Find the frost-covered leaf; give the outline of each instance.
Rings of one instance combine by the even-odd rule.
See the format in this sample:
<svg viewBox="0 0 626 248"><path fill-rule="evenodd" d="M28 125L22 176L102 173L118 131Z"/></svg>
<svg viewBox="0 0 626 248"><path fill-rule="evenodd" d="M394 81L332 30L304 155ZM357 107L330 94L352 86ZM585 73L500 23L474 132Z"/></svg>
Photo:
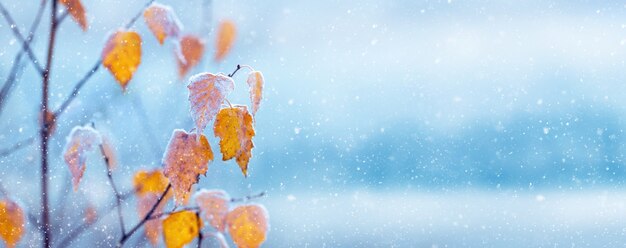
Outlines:
<svg viewBox="0 0 626 248"><path fill-rule="evenodd" d="M146 24L157 39L161 45L167 37L177 37L179 34L182 26L178 18L173 10L170 6L163 5L158 3L154 3L144 11L143 16Z"/></svg>
<svg viewBox="0 0 626 248"><path fill-rule="evenodd" d="M233 106L235 107L221 109L216 118L214 129L215 136L220 138L220 149L223 156L222 160L225 161L235 157L238 164L245 177L247 174L248 162L252 155L251 151L254 146L252 139L255 134L252 117L245 106Z"/></svg>
<svg viewBox="0 0 626 248"><path fill-rule="evenodd" d="M252 115L255 115L259 108L262 98L262 94L264 83L264 79L262 73L259 71L251 71L248 76L247 83L249 86L250 97L252 106Z"/></svg>
<svg viewBox="0 0 626 248"><path fill-rule="evenodd" d="M210 190L202 189L194 194L194 199L196 203L200 209L202 218L210 223L210 225L220 232L224 232L225 227L224 223L226 215L229 209L230 196L222 190Z"/></svg>
<svg viewBox="0 0 626 248"><path fill-rule="evenodd" d="M198 217L195 212L191 211L182 211L169 215L163 222L163 235L167 248L180 248L194 240L198 235L199 232L202 227L202 221Z"/></svg>
<svg viewBox="0 0 626 248"><path fill-rule="evenodd" d="M183 130L174 130L174 131L167 147L163 159L164 171L164 175L169 179L173 189L177 205L182 205L187 203L190 193L192 185L198 182L199 175L204 175L207 171L209 162L213 160L213 153L209 144L205 136L194 133L189 134Z"/></svg>
<svg viewBox="0 0 626 248"><path fill-rule="evenodd" d="M98 131L88 126L83 127L79 126L75 126L72 130L66 140L63 156L64 160L68 166L71 173L73 186L75 191L78 189L78 185L85 171L86 157L87 159L86 153L93 150L94 148L102 143L102 138Z"/></svg>
<svg viewBox="0 0 626 248"><path fill-rule="evenodd" d="M201 60L204 54L205 42L200 38L196 36L192 35L184 35L177 44L175 57L177 62L179 76L182 78L188 73L190 69L197 65Z"/></svg>
<svg viewBox="0 0 626 248"><path fill-rule="evenodd" d="M11 248L16 246L22 237L24 233L24 215L22 209L15 203L9 200L2 200L0 203L0 236L4 241L7 247Z"/></svg>
<svg viewBox="0 0 626 248"><path fill-rule="evenodd" d="M128 83L141 62L141 47L142 41L140 35L133 31L128 31L120 30L110 35L102 52L102 63L112 74L119 83L124 91Z"/></svg>
<svg viewBox="0 0 626 248"><path fill-rule="evenodd" d="M234 89L234 82L231 77L221 74L201 73L190 77L190 82L187 87L189 90L189 98L191 115L196 125L197 133L202 133L208 124L217 114L224 100Z"/></svg>
<svg viewBox="0 0 626 248"><path fill-rule="evenodd" d="M133 179L133 184L137 196L138 202L137 206L138 216L142 217L146 215L157 201L167 187L169 181L163 174L159 168L151 171L140 170L136 173ZM162 228L162 219L152 219L145 222L144 231L145 235L152 245L157 246ZM161 213L171 195L168 191L163 201L156 207L154 214Z"/></svg>
<svg viewBox="0 0 626 248"><path fill-rule="evenodd" d="M216 52L215 53L215 61L219 61L223 60L225 56L229 53L234 43L236 36L236 27L233 22L228 20L223 20L219 25L217 33L217 39L215 45Z"/></svg>
<svg viewBox="0 0 626 248"><path fill-rule="evenodd" d="M86 12L80 0L60 0L59 2L64 5L65 5L71 16L79 25L83 30L84 31L86 31L88 26L86 16Z"/></svg>
<svg viewBox="0 0 626 248"><path fill-rule="evenodd" d="M264 206L257 204L252 204L246 205L239 206L229 212L226 218L226 223L230 234L234 243L240 248L255 248L260 246L265 240L269 227L268 223L269 219L267 211Z"/></svg>

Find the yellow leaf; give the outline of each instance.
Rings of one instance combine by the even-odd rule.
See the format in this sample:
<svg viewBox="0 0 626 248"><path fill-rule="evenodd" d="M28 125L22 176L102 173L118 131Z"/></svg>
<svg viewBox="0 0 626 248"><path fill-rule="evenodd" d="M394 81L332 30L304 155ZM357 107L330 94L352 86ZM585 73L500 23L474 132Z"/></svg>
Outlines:
<svg viewBox="0 0 626 248"><path fill-rule="evenodd" d="M112 34L108 39L102 53L102 63L113 75L119 83L124 91L128 83L141 62L141 46L142 42L139 34L133 31L125 31L121 30Z"/></svg>
<svg viewBox="0 0 626 248"><path fill-rule="evenodd" d="M227 214L226 223L228 227L228 230L235 244L240 248L255 248L260 246L265 240L269 228L268 221L269 220L267 210L262 205L254 204L250 204L237 207Z"/></svg>
<svg viewBox="0 0 626 248"><path fill-rule="evenodd" d="M254 146L252 139L255 134L252 117L245 106L233 106L235 107L221 109L216 118L214 125L214 135L220 138L220 149L223 156L222 160L225 161L235 157L238 164L244 175L247 176L248 162L252 155L251 151Z"/></svg>
<svg viewBox="0 0 626 248"><path fill-rule="evenodd" d="M255 115L258 110L259 107L262 99L262 92L264 84L264 79L262 73L259 71L253 71L248 74L247 84L249 85L250 97L252 105L252 115Z"/></svg>
<svg viewBox="0 0 626 248"><path fill-rule="evenodd" d="M180 248L194 240L198 235L199 232L202 227L202 223L199 219L196 213L192 211L182 211L169 215L163 222L163 235L167 248Z"/></svg>
<svg viewBox="0 0 626 248"><path fill-rule="evenodd" d="M159 168L151 171L140 170L134 175L133 183L138 200L137 209L140 218L146 215L152 207L158 200L167 187L169 181L163 174ZM145 223L144 231L145 235L151 243L152 245L157 246L162 227L162 219L152 219ZM169 191L162 202L158 205L153 214L161 213L171 195Z"/></svg>
<svg viewBox="0 0 626 248"><path fill-rule="evenodd" d="M189 78L190 83L187 87L189 91L190 112L197 128L197 133L202 133L208 124L217 114L224 100L234 89L234 82L232 78L222 74L200 73Z"/></svg>
<svg viewBox="0 0 626 248"><path fill-rule="evenodd" d="M8 200L2 200L0 203L0 238L2 238L6 244L6 246L10 248L14 247L19 242L23 235L24 231L24 217L22 209L15 203Z"/></svg>
<svg viewBox="0 0 626 248"><path fill-rule="evenodd" d="M87 156L86 153L102 143L102 139L98 131L90 127L86 126L86 127L77 126L72 129L70 134L67 138L66 144L64 150L63 157L71 172L74 190L76 191L84 173Z"/></svg>
<svg viewBox="0 0 626 248"><path fill-rule="evenodd" d="M164 40L169 36L177 37L181 29L181 25L175 13L170 6L168 6L156 3L152 3L150 7L146 8L143 14L144 19L147 25L159 42L161 44L163 44Z"/></svg>
<svg viewBox="0 0 626 248"><path fill-rule="evenodd" d="M164 168L164 175L170 180L174 193L177 206L178 205L186 204L189 197L192 185L197 183L200 174L204 175L208 168L208 163L213 160L213 153L207 139L204 135L200 135L193 133L189 134L183 130L174 130L171 138L165 152L163 160Z"/></svg>
<svg viewBox="0 0 626 248"><path fill-rule="evenodd" d="M59 2L64 5L65 5L73 19L78 23L81 28L85 31L87 30L88 24L87 26L86 14L85 10L80 0L60 0Z"/></svg>
<svg viewBox="0 0 626 248"><path fill-rule="evenodd" d="M188 72L192 68L198 64L201 60L204 54L204 47L205 42L201 39L193 35L184 35L180 40L178 44L176 53L175 55L179 71L180 78L183 78Z"/></svg>
<svg viewBox="0 0 626 248"><path fill-rule="evenodd" d="M225 20L220 23L217 34L216 46L215 61L219 62L228 54L232 47L236 37L236 27L233 21Z"/></svg>
<svg viewBox="0 0 626 248"><path fill-rule="evenodd" d="M207 190L203 189L194 194L194 199L196 203L201 211L203 218L210 223L210 225L220 232L224 232L225 226L224 221L229 208L230 197L227 193L222 190Z"/></svg>

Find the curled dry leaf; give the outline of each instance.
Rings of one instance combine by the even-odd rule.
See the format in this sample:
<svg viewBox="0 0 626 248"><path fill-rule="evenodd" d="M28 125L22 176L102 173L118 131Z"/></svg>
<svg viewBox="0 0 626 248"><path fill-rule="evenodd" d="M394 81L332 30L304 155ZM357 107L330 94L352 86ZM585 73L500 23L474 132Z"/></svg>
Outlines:
<svg viewBox="0 0 626 248"><path fill-rule="evenodd" d="M45 122L47 126L47 130L48 136L49 138L56 130L56 117L53 112L49 111L46 111L45 113ZM40 114L38 119L39 123L39 125L43 124L43 117L44 115Z"/></svg>
<svg viewBox="0 0 626 248"><path fill-rule="evenodd" d="M164 40L168 37L177 37L179 34L182 26L178 18L173 10L170 6L163 5L158 3L153 3L144 11L143 15L145 22L160 44L163 44Z"/></svg>
<svg viewBox="0 0 626 248"><path fill-rule="evenodd" d="M187 203L190 193L192 185L198 182L199 175L204 175L208 169L208 163L213 160L213 153L207 139L204 135L200 135L193 133L189 134L183 130L174 130L171 138L165 152L163 160L164 168L164 174L169 180L174 191L175 200L177 205L182 205Z"/></svg>
<svg viewBox="0 0 626 248"><path fill-rule="evenodd" d="M176 59L178 67L179 76L182 78L188 73L190 69L197 65L201 60L204 54L204 50L205 44L204 40L196 36L192 35L184 35L177 44L175 54Z"/></svg>
<svg viewBox="0 0 626 248"><path fill-rule="evenodd" d="M163 174L159 168L151 171L147 171L141 170L136 173L133 180L133 186L134 186L138 201L137 207L138 215L141 217L145 216L150 210L167 187L169 181ZM159 238L162 228L162 219L153 219L147 221L145 224L144 231L145 235L152 245L156 246L158 244ZM163 211L163 209L171 195L169 192L165 197L165 198L157 207L154 213L157 214Z"/></svg>
<svg viewBox="0 0 626 248"><path fill-rule="evenodd" d="M244 176L247 176L248 162L252 155L251 151L254 146L252 139L255 134L252 117L245 106L235 106L233 107L221 109L218 114L214 126L214 135L220 138L220 149L223 156L222 160L225 161L235 157L238 164Z"/></svg>
<svg viewBox="0 0 626 248"><path fill-rule="evenodd" d="M15 203L9 200L2 200L0 203L0 236L4 241L7 247L11 248L16 246L22 237L24 232L24 215L22 209Z"/></svg>
<svg viewBox="0 0 626 248"><path fill-rule="evenodd" d="M252 105L252 115L255 115L259 108L262 98L262 94L264 83L264 79L262 73L259 71L251 71L248 76L247 83L249 86L250 97Z"/></svg>
<svg viewBox="0 0 626 248"><path fill-rule="evenodd" d="M215 45L216 52L215 53L215 61L219 62L224 59L224 57L228 54L232 47L234 43L236 36L236 27L234 23L228 20L223 20L219 25L217 35L217 39Z"/></svg>
<svg viewBox="0 0 626 248"><path fill-rule="evenodd" d="M268 223L269 219L267 211L264 206L257 204L251 204L249 205L245 205L239 206L229 212L226 218L226 223L228 227L228 230L235 244L241 248L255 248L260 246L265 240L269 227Z"/></svg>
<svg viewBox="0 0 626 248"><path fill-rule="evenodd" d="M120 30L110 35L102 52L102 63L112 74L119 83L124 91L128 83L141 62L141 47L142 41L140 35L133 31L128 31Z"/></svg>
<svg viewBox="0 0 626 248"><path fill-rule="evenodd" d="M199 232L202 227L202 221L198 217L196 213L192 211L182 211L169 215L163 222L163 235L167 248L180 248L194 240L198 235Z"/></svg>
<svg viewBox="0 0 626 248"><path fill-rule="evenodd" d="M202 214L202 218L210 223L210 225L220 232L224 232L225 226L224 221L229 208L230 197L227 193L222 190L210 190L202 189L194 194L194 199L200 210Z"/></svg>
<svg viewBox="0 0 626 248"><path fill-rule="evenodd" d="M73 185L75 192L78 188L78 185L84 173L87 155L86 154L94 148L102 143L102 139L99 132L92 128L87 126L84 127L76 126L72 130L66 140L63 157L71 172Z"/></svg>
<svg viewBox="0 0 626 248"><path fill-rule="evenodd" d="M86 17L86 13L84 8L80 0L60 0L59 2L64 5L65 5L74 21L76 21L83 30L84 31L86 31L88 26Z"/></svg>
<svg viewBox="0 0 626 248"><path fill-rule="evenodd" d="M197 133L202 133L208 124L217 114L224 100L234 89L234 82L232 78L222 74L201 73L191 77L189 85L187 87L189 91L190 113L196 125Z"/></svg>

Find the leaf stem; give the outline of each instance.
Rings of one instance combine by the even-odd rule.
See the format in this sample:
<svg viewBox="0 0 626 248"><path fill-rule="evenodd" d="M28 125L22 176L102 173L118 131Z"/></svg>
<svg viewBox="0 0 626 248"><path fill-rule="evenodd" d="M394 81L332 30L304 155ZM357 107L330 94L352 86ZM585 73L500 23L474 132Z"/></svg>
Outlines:
<svg viewBox="0 0 626 248"><path fill-rule="evenodd" d="M236 68L232 73L227 75L227 76L232 78L235 74L235 73L241 69L242 68L241 65L238 64Z"/></svg>

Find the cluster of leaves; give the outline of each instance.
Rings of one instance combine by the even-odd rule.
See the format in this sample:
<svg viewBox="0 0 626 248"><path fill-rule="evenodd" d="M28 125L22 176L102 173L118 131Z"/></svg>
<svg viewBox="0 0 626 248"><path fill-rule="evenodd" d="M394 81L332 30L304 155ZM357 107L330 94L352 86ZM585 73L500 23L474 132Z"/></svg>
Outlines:
<svg viewBox="0 0 626 248"><path fill-rule="evenodd" d="M137 170L133 179L134 192L137 198L137 213L143 220L131 231L126 233L122 222L122 241L143 224L146 238L153 244L157 246L161 234L167 247L182 247L197 237L212 236L224 247L228 246L223 234L229 234L237 247L258 247L264 242L269 227L267 210L260 204L237 204L222 190L199 190L194 195L195 206L188 205L192 187L208 169L208 165L215 157L204 131L213 120L214 137L218 137L223 162L235 158L244 176L248 177L248 164L252 155L254 131L254 117L260 106L264 81L262 73L247 66L238 66L230 76L222 73L201 73L190 77L188 86L191 118L195 121L195 131L174 130L162 159L163 169ZM157 3L153 3L144 10L143 15L146 24L161 45L168 39L174 41L174 54L178 67L178 74L182 78L201 61L204 53L205 41L197 36L183 33L181 24L171 7ZM86 168L88 153L98 148L106 162L110 181L115 165L113 149L107 137L91 126L78 126L73 128L67 137L63 158L69 169L74 190L78 189ZM115 78L124 92L141 62L141 52L142 38L138 32L126 28L122 28L110 34L102 51L101 62ZM18 204L6 199L0 202L0 236L10 248L15 246L23 235L24 215ZM228 54L235 40L236 28L232 21L222 21L219 25L217 34L214 60L219 62ZM234 74L242 68L250 69L247 79L252 110L251 114L246 105L232 105L226 98L235 89ZM80 0L59 0L66 7L70 15L85 32L88 27L85 9ZM86 213L85 222L92 223L98 218L95 209L91 206ZM176 208L181 207L180 211L164 212L165 206L172 197ZM203 233L205 223L214 230ZM113 186L119 201L117 189Z"/></svg>

